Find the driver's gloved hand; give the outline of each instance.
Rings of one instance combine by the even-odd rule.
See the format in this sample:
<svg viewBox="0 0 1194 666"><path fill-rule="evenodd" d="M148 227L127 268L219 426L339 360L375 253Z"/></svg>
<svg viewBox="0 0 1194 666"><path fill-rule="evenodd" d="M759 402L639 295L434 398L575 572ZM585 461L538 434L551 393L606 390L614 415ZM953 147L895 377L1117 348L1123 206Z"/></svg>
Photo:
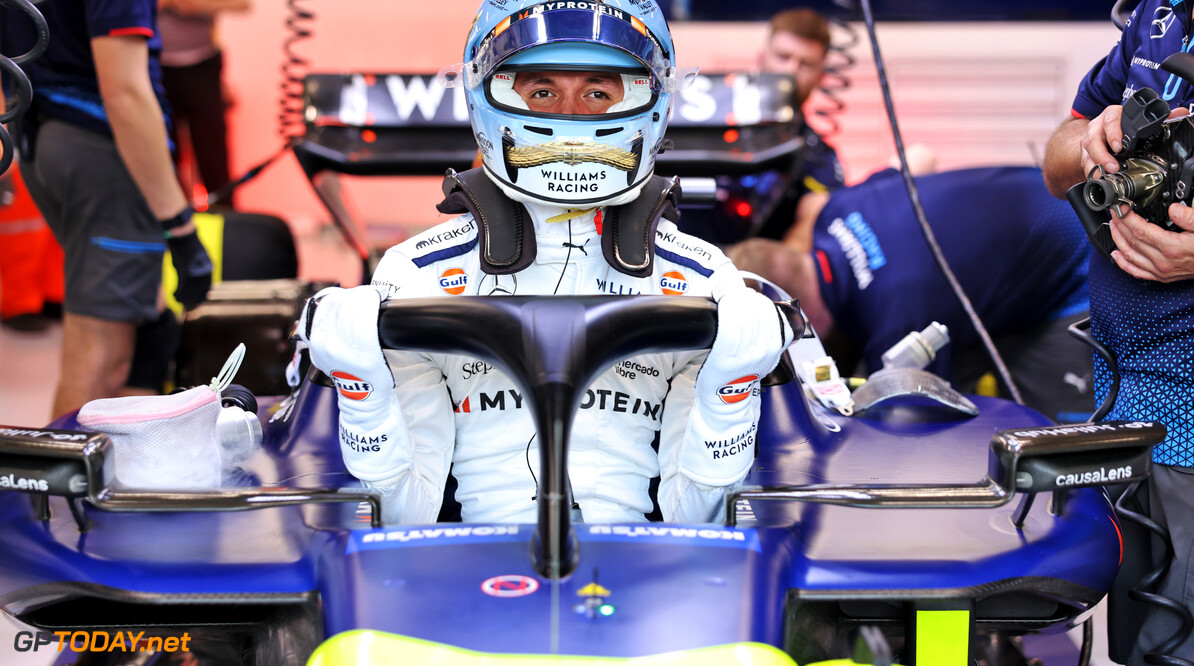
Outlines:
<svg viewBox="0 0 1194 666"><path fill-rule="evenodd" d="M659 501L665 520L679 522L718 521L724 514L726 492L738 486L749 471L754 458L754 443L761 406L759 381L776 366L783 352L793 340L793 330L784 315L769 298L739 283L715 285L711 296L717 301L718 327L713 345L691 384L693 397L684 433L673 462L664 455L664 445L661 441L661 474L674 470L683 483L661 481ZM682 376L673 381L673 390L679 385Z"/></svg>
<svg viewBox="0 0 1194 666"><path fill-rule="evenodd" d="M192 308L205 301L212 281L213 267L207 252L193 228L183 234L173 235L173 230L187 226L192 220L193 211L189 206L174 217L160 222L165 233L173 264L178 277L178 284L174 294L175 299L186 308Z"/></svg>
<svg viewBox="0 0 1194 666"><path fill-rule="evenodd" d="M396 392L393 376L381 349L378 330L379 310L383 295L371 285L347 289L329 286L307 302L297 324L296 337L308 346L312 364L328 375L336 386L341 450L348 471L368 485L378 487L403 486L408 482L413 458L413 447ZM400 522L407 491L396 488L383 496L383 518L387 525Z"/></svg>
<svg viewBox="0 0 1194 666"><path fill-rule="evenodd" d="M751 392L758 390L759 380L775 368L782 354L793 341L793 331L782 311L766 296L743 285L726 286L718 285L711 294L717 302L718 327L715 340L696 380L697 401L720 410L746 400Z"/></svg>
<svg viewBox="0 0 1194 666"><path fill-rule="evenodd" d="M331 377L336 386L342 414L346 411L351 415L368 415L388 409L393 399L394 380L381 349L378 330L378 319L382 294L375 288L367 285L348 289L330 287L321 291L307 302L300 316L296 336L309 346L311 363Z"/></svg>

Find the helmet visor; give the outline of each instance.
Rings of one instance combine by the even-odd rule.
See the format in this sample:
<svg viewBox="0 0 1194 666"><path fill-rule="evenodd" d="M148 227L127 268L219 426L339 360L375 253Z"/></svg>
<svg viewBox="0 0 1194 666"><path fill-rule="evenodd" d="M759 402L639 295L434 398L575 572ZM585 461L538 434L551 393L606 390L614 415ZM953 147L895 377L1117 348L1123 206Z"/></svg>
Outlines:
<svg viewBox="0 0 1194 666"><path fill-rule="evenodd" d="M559 42L581 42L599 44L617 49L641 62L649 74L653 91L673 92L677 87L677 74L672 65L671 54L664 49L662 43L639 19L620 9L597 2L548 2L532 6L511 15L500 21L480 43L465 65L466 85L472 88L479 86L506 60L530 47ZM557 68L561 65L579 66L589 69L602 66L600 62L584 63L556 63Z"/></svg>
<svg viewBox="0 0 1194 666"><path fill-rule="evenodd" d="M595 70L581 71L540 69L529 66L521 66L510 70L501 69L492 76L486 91L489 100L495 107L521 115L546 118L605 121L632 116L651 108L655 104L656 94L651 90L649 77L645 72L631 73Z"/></svg>

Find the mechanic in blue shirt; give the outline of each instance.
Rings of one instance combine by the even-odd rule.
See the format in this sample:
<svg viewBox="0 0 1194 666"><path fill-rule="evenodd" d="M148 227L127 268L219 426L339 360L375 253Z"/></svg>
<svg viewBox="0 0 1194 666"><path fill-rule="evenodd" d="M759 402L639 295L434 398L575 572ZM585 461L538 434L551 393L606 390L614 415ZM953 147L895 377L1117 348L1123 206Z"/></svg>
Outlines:
<svg viewBox="0 0 1194 666"><path fill-rule="evenodd" d="M1031 167L991 167L941 172L916 178L921 200L941 250L1001 353L1027 404L1058 421L1085 420L1094 407L1088 388L1091 370L1089 348L1067 335L1068 325L1086 317L1088 245L1082 227L1070 206L1051 197L1040 181L1041 171ZM730 248L729 255L738 267L770 277L796 297L845 374L855 369L850 348L860 350L866 373L882 369L881 355L911 331L920 331L934 320L947 326L951 340L928 369L970 392L989 369L989 359L973 326L935 262L920 229L899 172L889 168L856 185L820 198L808 194L802 201L797 225L784 244L756 238Z"/></svg>
<svg viewBox="0 0 1194 666"><path fill-rule="evenodd" d="M63 324L61 371L52 413L58 416L91 400L119 395L128 377L137 325L158 319L158 297L163 253L168 247L179 275L178 300L189 307L204 299L211 277L211 264L194 231L189 203L176 179L169 151L158 60L160 42L156 34L156 0L58 0L38 5L48 24L50 38L44 54L22 65L35 91L30 108L20 121L22 174L35 201L65 251L66 287ZM20 54L32 48L37 33L27 16L16 8L0 8L0 40L5 54Z"/></svg>
<svg viewBox="0 0 1194 666"><path fill-rule="evenodd" d="M1094 251L1090 269L1092 333L1116 354L1121 384L1108 419L1155 420L1166 424L1168 437L1154 449L1149 497L1151 517L1167 527L1175 551L1158 592L1190 609L1194 604L1194 578L1188 575L1194 531L1194 232L1194 210L1176 202L1167 209L1175 230L1151 224L1133 212L1111 218L1110 229L1118 250L1109 259ZM1112 153L1122 149L1121 109L1124 98L1145 87L1155 90L1180 115L1194 104L1192 85L1158 67L1169 55L1194 48L1191 2L1146 0L1133 12L1117 45L1083 78L1073 103L1072 116L1056 129L1046 149L1045 178L1050 191L1060 198L1098 164L1111 173L1120 169ZM1151 606L1128 663L1140 664L1145 652L1157 647L1178 631L1174 614ZM1109 391L1110 377L1106 364L1096 358L1096 390L1099 401ZM1194 660L1194 640L1186 640L1166 655Z"/></svg>

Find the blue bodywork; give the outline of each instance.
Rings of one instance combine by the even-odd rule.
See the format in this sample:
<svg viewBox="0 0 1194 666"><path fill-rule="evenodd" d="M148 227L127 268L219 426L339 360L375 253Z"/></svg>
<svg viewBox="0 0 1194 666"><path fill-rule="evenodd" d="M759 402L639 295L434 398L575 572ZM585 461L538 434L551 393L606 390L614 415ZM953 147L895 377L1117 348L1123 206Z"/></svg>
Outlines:
<svg viewBox="0 0 1194 666"><path fill-rule="evenodd" d="M1052 515L1047 494L1037 500L1021 530L1011 524L1016 502L994 509L869 509L791 502L758 502L739 514L738 526L646 524L576 526L581 562L572 575L554 583L537 575L527 555L532 525L436 525L371 529L367 511L355 504L294 506L241 512L115 513L85 508L95 526L81 535L63 498L50 498L51 519L38 521L29 495L0 491L0 529L5 536L5 555L0 570L0 600L7 611L38 626L51 626L54 606L81 597L131 604L193 608L198 620L211 604L306 605L318 608L324 638L355 629L369 629L491 652L584 654L627 657L751 641L827 657L832 647L804 648L789 629L805 610L828 602L833 621L844 625L899 617L901 604L944 600L974 607L976 624L1031 629L1067 622L1097 602L1108 591L1119 564L1122 547L1112 507L1100 489L1073 490L1059 515ZM971 483L986 471L989 440L998 429L1047 425L1047 418L1006 401L975 397L981 415L969 419L934 403L904 400L849 418L810 405L798 383L765 389L757 460L747 484L766 486L889 481L936 483ZM352 486L338 450L334 389L305 381L287 418L270 422L279 399L262 400L263 446L245 467L256 483L305 487ZM511 576L509 589L534 590L521 596L492 596L481 589L486 580ZM609 616L585 610L596 585ZM69 416L50 427L79 429Z"/></svg>

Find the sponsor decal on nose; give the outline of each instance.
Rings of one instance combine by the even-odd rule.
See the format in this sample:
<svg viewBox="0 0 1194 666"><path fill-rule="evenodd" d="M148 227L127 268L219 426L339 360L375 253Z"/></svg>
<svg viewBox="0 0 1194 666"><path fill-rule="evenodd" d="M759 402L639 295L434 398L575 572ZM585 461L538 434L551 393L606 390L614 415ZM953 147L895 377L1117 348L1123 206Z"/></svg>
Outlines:
<svg viewBox="0 0 1194 666"><path fill-rule="evenodd" d="M464 292L468 282L468 277L461 268L451 268L444 271L441 275L439 282L442 290L449 295L459 295Z"/></svg>
<svg viewBox="0 0 1194 666"><path fill-rule="evenodd" d="M757 375L749 375L734 380L719 388L717 392L720 399L727 404L732 404L737 403L747 398L751 393L755 384L759 378Z"/></svg>
<svg viewBox="0 0 1194 666"><path fill-rule="evenodd" d="M372 389L371 385L367 382L351 374L341 371L332 371L330 375L339 393L345 397L352 400L363 400L371 395Z"/></svg>
<svg viewBox="0 0 1194 666"><path fill-rule="evenodd" d="M688 281L686 277L678 271L668 271L661 276L661 290L664 295L683 295L686 291L688 287Z"/></svg>

